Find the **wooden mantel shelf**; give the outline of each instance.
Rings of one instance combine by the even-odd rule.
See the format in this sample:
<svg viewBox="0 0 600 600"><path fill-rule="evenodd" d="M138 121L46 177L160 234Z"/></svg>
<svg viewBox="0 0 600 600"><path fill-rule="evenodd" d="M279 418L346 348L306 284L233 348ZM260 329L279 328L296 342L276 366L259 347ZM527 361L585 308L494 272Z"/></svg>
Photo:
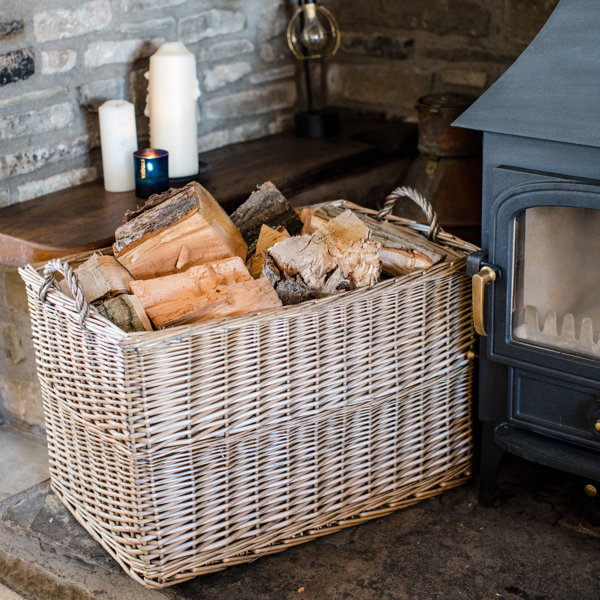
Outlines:
<svg viewBox="0 0 600 600"><path fill-rule="evenodd" d="M416 127L398 122L363 118L343 121L342 133L338 138L298 139L291 133L283 133L210 151L202 155L201 159L210 165L210 169L198 179L230 214L261 183L271 179L292 202L295 195L300 194L306 199L306 191L313 186L390 160L395 156L411 156L416 144ZM121 224L124 213L143 203L133 192L109 193L100 182L78 186L0 209L0 265L19 266L107 246L113 242L115 229ZM330 198L315 198L315 202Z"/></svg>

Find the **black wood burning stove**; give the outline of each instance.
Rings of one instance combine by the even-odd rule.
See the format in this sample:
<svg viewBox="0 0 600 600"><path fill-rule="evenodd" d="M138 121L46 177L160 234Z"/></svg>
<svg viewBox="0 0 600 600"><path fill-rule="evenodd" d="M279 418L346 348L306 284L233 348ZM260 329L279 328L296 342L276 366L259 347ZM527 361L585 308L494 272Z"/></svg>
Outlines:
<svg viewBox="0 0 600 600"><path fill-rule="evenodd" d="M474 285L474 318L480 335L479 417L483 424L481 468L481 500L488 503L493 497L498 463L504 451L599 482L600 476L600 1L596 0L562 0L542 30L513 66L453 124L457 126L483 131L482 251L470 257L469 269Z"/></svg>

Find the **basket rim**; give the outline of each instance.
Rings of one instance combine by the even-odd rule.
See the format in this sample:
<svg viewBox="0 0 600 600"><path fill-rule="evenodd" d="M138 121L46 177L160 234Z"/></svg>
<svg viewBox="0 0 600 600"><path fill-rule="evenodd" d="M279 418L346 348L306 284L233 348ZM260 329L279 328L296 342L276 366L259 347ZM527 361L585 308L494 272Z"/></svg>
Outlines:
<svg viewBox="0 0 600 600"><path fill-rule="evenodd" d="M87 328L90 332L109 337L125 350L142 346L147 347L178 341L200 331L211 332L220 330L224 332L241 328L249 324L258 325L265 320L270 320L275 317L289 318L312 309L320 310L334 303L342 306L355 300L356 296L374 295L391 287L417 285L425 277L431 277L451 271L456 271L466 263L466 256L470 253L476 251L480 248L440 229L437 238L436 243L453 251L459 256L447 259L427 269L384 279L367 288L345 291L326 297L305 301L299 304L277 307L235 316L223 317L197 323L176 326L161 330L134 332L126 332L94 310L86 319ZM74 299L52 286L45 297L47 302L76 317L79 314ZM21 266L18 270L25 283L38 290L44 283L43 271L47 261ZM379 212L343 199L339 199L307 206L315 210L323 206L333 206L358 211L370 217L376 217ZM428 232L428 225L407 218L388 215L384 222L401 227L407 227L421 234ZM103 255L112 254L112 246L61 257L67 263L82 261L95 253Z"/></svg>
<svg viewBox="0 0 600 600"><path fill-rule="evenodd" d="M244 327L251 323L258 326L263 320L271 320L275 317L290 318L299 313L304 313L309 309L321 310L334 303L343 306L354 301L356 297L374 296L392 287L418 285L423 278L429 278L439 275L446 275L448 270L453 271L459 270L466 265L466 257L442 262L427 269L379 281L370 287L341 292L331 296L305 301L299 304L276 307L235 316L224 317L191 324L176 326L160 330L135 332L126 332L97 312L91 312L86 321L87 327L92 333L108 334L123 348L158 345L180 340L194 333L220 330L224 332ZM79 313L74 300L58 289L53 288L48 291L46 302L62 308L65 312L72 313L76 319ZM45 282L40 273L30 265L18 269L24 280L36 290Z"/></svg>

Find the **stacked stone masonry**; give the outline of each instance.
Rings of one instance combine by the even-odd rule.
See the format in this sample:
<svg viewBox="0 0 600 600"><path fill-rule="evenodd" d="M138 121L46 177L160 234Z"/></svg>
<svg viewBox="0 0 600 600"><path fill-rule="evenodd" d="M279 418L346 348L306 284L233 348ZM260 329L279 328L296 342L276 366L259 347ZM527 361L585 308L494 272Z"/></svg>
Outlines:
<svg viewBox="0 0 600 600"><path fill-rule="evenodd" d="M1 0L0 11L0 207L21 202L101 177L98 108L105 100L123 98L135 103L140 148L149 143L148 120L144 115L149 57L163 41L181 40L197 56L197 72L200 85L198 141L201 151L271 134L292 127L292 113L305 107L302 71L285 44L286 24L297 4L291 0ZM414 117L414 104L421 95L434 91L458 91L479 95L500 76L533 38L558 0L331 0L321 0L339 19L342 36L340 52L324 65L312 65L318 102L359 111L383 113L393 117ZM43 421L24 291L16 270L2 267L0 271L0 416L17 425L41 431ZM320 82L326 82L327 96L318 92Z"/></svg>
<svg viewBox="0 0 600 600"><path fill-rule="evenodd" d="M36 196L98 178L101 174L97 109L107 99L122 98L135 102L140 146L148 144L148 120L143 115L147 83L144 77L150 56L163 41L182 40L195 55L202 94L198 102L200 151L277 132L290 127L292 113L304 106L301 71L285 45L285 26L296 4L295 0L57 0L50 3L39 0L2 0L0 16L0 206L28 200ZM327 82L328 99L321 94L318 100L342 107L399 116L411 116L417 97L432 91L450 90L481 94L514 60L548 17L557 0L409 0L401 2L390 0L322 0L338 18L342 33L341 51L314 80Z"/></svg>

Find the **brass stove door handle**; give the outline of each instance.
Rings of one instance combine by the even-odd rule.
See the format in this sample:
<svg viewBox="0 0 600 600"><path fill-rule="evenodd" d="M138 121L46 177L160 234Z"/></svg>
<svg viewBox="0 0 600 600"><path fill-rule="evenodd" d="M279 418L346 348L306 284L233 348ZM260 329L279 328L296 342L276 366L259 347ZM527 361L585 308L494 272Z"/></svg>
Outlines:
<svg viewBox="0 0 600 600"><path fill-rule="evenodd" d="M472 310L473 322L476 333L482 336L487 336L484 325L484 294L486 285L496 280L496 273L491 267L485 266L476 274L472 278Z"/></svg>

